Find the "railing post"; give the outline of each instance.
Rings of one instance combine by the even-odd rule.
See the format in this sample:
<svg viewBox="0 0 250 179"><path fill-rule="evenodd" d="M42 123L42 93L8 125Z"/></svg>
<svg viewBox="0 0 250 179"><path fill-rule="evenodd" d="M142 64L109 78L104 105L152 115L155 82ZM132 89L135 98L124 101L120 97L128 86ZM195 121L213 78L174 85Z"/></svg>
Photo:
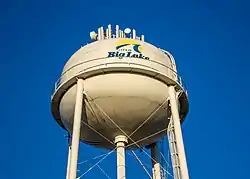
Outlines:
<svg viewBox="0 0 250 179"><path fill-rule="evenodd" d="M57 88L57 80L54 85L54 90L53 92L54 94Z"/></svg>
<svg viewBox="0 0 250 179"><path fill-rule="evenodd" d="M182 81L181 76L180 78L179 76L180 80L180 84L183 88Z"/></svg>

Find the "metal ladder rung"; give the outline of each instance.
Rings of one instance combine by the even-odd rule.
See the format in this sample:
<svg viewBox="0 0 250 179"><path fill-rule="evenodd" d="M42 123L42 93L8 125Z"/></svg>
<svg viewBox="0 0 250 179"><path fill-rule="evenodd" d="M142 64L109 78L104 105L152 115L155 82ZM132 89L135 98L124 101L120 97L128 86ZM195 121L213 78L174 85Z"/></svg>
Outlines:
<svg viewBox="0 0 250 179"><path fill-rule="evenodd" d="M169 137L169 144L170 152L172 160L174 175L174 179L180 179L180 175L179 175L181 171L180 172L180 167L179 163L180 163L178 151L175 150L177 150L175 134L175 129L173 125L171 119L168 127L167 133Z"/></svg>

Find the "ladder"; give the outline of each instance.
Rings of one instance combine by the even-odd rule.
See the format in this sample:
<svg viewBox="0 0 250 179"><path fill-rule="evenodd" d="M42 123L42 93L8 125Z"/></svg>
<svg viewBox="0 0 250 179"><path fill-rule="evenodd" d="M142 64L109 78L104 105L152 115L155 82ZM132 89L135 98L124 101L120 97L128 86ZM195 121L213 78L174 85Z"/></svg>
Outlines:
<svg viewBox="0 0 250 179"><path fill-rule="evenodd" d="M171 157L173 167L174 179L181 179L181 174L180 163L177 147L175 134L175 130L174 128L172 116L171 116L167 131L168 135L169 146Z"/></svg>

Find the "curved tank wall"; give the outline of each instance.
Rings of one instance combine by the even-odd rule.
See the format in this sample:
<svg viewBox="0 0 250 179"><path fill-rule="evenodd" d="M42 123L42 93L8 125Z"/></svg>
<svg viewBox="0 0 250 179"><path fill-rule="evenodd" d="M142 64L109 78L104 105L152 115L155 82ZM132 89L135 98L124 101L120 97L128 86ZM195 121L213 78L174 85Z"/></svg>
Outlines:
<svg viewBox="0 0 250 179"><path fill-rule="evenodd" d="M81 48L74 54L71 57L64 67L62 74L61 81L62 82L70 78L75 76L76 74L85 70L92 69L96 69L101 68L106 65L115 66L122 66L128 65L129 62L132 65L138 65L144 68L148 68L156 70L160 72L177 80L175 71L177 70L173 68L171 60L167 55L158 48L148 43L137 40L131 39L108 39L106 40L96 41ZM111 52L118 52L118 55L125 53L125 56L121 58L115 57L108 57ZM141 53L136 53L133 48L137 46L135 45L139 45L139 49ZM141 58L130 58L134 54L141 56ZM120 45L127 45L125 44L130 44L117 50L116 48ZM143 59L143 57L147 58L149 59ZM130 53L130 55L127 54Z"/></svg>
<svg viewBox="0 0 250 179"><path fill-rule="evenodd" d="M123 134L110 120L110 118L118 125L129 135L161 105L163 105L157 113L151 117L151 118L136 134L132 136L134 141L137 141L151 134L155 133L156 130L163 130L168 123L167 107L168 87L163 83L145 76L134 74L128 74L124 73L118 74L115 73L111 74L105 74L92 77L85 80L84 85L86 92L86 96L85 105L86 113L83 117L83 120L96 130L102 133L107 138L112 141L115 137L115 136ZM60 114L65 127L69 130L71 130L74 114L74 110L76 91L76 85L75 85L69 89L62 98L60 105ZM82 125L81 136L82 140L94 143L101 143L101 146L110 144L84 124ZM149 142L143 141L143 143L153 143L148 141Z"/></svg>
<svg viewBox="0 0 250 179"><path fill-rule="evenodd" d="M168 84L175 84L182 89L178 82L178 77L173 58L151 44L137 40L131 39L121 39L117 38L97 41L87 45L78 50L69 60L65 65L61 77L57 83L55 95L53 97L52 111L54 115L68 131L72 131L76 92L76 77L85 78L84 82L85 98L83 111L81 133L81 140L89 144L99 147L112 148L113 146L104 137L113 142L115 136L123 134L111 121L112 119L127 134L131 136L134 141L142 141L138 144L143 145L150 144L162 137L168 124L170 115L168 111ZM161 108L135 133L131 135L135 129L139 126L159 107ZM141 140L145 137L157 133L157 131L163 131L145 140ZM134 147L129 139L129 146ZM104 136L101 136L95 132L97 131ZM183 111L187 114L187 108Z"/></svg>

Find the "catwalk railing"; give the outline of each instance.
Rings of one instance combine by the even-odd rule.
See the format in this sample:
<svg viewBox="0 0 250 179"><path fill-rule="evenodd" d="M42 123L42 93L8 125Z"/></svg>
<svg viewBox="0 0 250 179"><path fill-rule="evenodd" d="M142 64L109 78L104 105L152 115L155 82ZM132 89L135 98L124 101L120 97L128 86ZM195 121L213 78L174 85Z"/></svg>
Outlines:
<svg viewBox="0 0 250 179"><path fill-rule="evenodd" d="M187 95L187 92L185 84L183 80L178 74L178 73L171 68L158 61L151 60L147 60L151 63L149 64L143 64L139 62L136 62L136 60L132 61L115 61L109 62L106 57L104 58L99 58L85 61L74 65L65 71L64 71L60 77L55 83L54 87L52 91L52 96L63 83L69 80L69 78L72 78L85 72L88 72L92 70L101 69L106 69L110 67L116 67L113 65L119 65L118 67L122 67L120 65L129 65L125 67L128 67L133 68L137 68L141 67L144 69L149 69L149 71L153 71L153 72L162 74L178 83L183 89ZM152 67L154 65L152 64L157 64L166 69L167 73L163 73L157 69ZM66 78L65 76L70 72L76 68L80 67L81 65L81 69L73 74L72 77ZM102 62L98 64L90 65L92 66L86 65L86 64L90 62L98 61L99 60L105 60L105 62Z"/></svg>

